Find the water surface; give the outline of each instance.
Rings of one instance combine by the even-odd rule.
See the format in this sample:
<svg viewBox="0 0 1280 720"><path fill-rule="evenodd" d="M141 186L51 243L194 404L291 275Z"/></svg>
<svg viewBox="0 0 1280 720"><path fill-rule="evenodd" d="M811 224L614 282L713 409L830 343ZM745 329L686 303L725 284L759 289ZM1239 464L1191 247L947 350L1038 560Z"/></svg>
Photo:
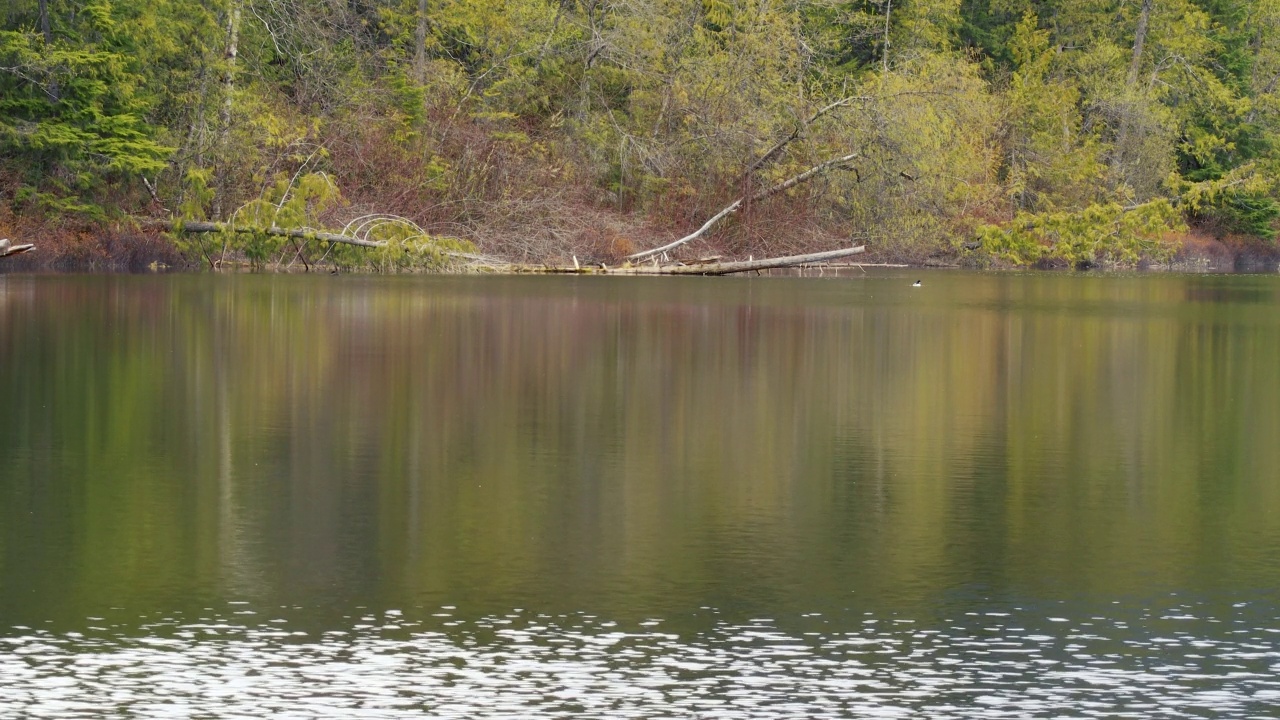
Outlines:
<svg viewBox="0 0 1280 720"><path fill-rule="evenodd" d="M1269 276L1107 276L929 273L917 290L906 276L882 274L826 279L213 277L0 277L0 714L59 717L113 713L137 716L780 717L1275 716L1280 699L1280 278Z"/></svg>

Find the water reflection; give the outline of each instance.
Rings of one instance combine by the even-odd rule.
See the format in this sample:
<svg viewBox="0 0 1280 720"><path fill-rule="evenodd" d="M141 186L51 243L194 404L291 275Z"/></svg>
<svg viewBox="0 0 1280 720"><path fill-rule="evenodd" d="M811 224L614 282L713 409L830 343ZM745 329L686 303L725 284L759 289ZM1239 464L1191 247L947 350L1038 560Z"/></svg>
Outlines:
<svg viewBox="0 0 1280 720"><path fill-rule="evenodd" d="M1280 279L1269 277L1107 277L935 274L918 290L904 277L718 280L573 278L0 277L0 628L26 665L12 693L43 703L83 657L97 657L108 676L73 681L125 687L205 666L228 668L229 708L310 693L303 664L336 671L355 648L393 664L382 679L352 675L391 694L316 697L315 703L422 701L408 677L471 648L482 674L534 704L520 677L487 667L518 658L547 674L559 646L576 648L563 671L595 685L576 702L611 702L636 716L662 716L654 695L620 695L653 673L654 691L683 713L746 717L776 700L773 715L822 716L925 707L942 714L1032 714L1063 707L1088 715L1085 687L1107 687L1112 709L1216 699L1233 707L1275 701L1274 686L1228 667L1258 652L1241 672L1262 673L1275 662L1274 621L1280 572ZM524 635L473 641L426 617L388 640L385 610L446 607L473 634L507 614ZM622 625L642 655L603 666L610 621ZM279 628L214 608L233 601L283 611ZM669 627L702 608L715 617L663 635L638 624L656 618ZM832 690L864 670L888 689ZM1152 630L1179 613L1196 617L1194 629ZM731 681L749 667L767 668L758 687ZM455 697L498 690L454 678ZM234 675L284 662L269 682ZM1170 594L1200 598L1175 613L1162 608ZM675 697L672 678L709 683ZM121 616L102 633L85 624L115 612ZM715 669L684 677L668 661ZM750 655L758 644L800 655ZM1043 662L1054 683L1029 677Z"/></svg>

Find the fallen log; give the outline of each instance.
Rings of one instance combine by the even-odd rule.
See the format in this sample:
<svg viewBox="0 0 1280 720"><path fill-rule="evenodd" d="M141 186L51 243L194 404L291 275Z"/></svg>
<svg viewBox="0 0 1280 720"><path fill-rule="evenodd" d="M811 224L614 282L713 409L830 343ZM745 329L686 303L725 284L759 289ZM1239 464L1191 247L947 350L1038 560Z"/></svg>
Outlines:
<svg viewBox="0 0 1280 720"><path fill-rule="evenodd" d="M11 256L27 252L34 249L34 244L24 244L14 245L7 237L0 240L0 258Z"/></svg>
<svg viewBox="0 0 1280 720"><path fill-rule="evenodd" d="M157 226L173 231L200 233L213 233L226 231L240 233L262 233L267 235L351 245L372 248L379 248L385 246L385 242L365 239L351 235L305 229L294 228L235 226L224 223L204 221L191 221L181 222L162 220L143 220L145 224ZM481 255L440 249L442 255L480 263L495 263L499 262Z"/></svg>
<svg viewBox="0 0 1280 720"><path fill-rule="evenodd" d="M832 268L850 268L854 267L863 268L908 268L912 265L900 263L869 263L849 262L847 263L837 263L826 266Z"/></svg>
<svg viewBox="0 0 1280 720"><path fill-rule="evenodd" d="M497 269L520 273L639 275L723 275L826 262L856 255L865 251L865 245L816 253L741 261L717 262L718 258L707 258L688 265L679 264L608 267L602 264L598 267L581 265L576 258L573 267L521 266L470 253L443 251L446 255L474 262L489 264ZM374 248L382 247L384 243L343 234L301 229L233 227L223 223L203 221L190 221L183 223L168 221L147 221L171 230L189 232L261 232L270 235L348 244Z"/></svg>
<svg viewBox="0 0 1280 720"><path fill-rule="evenodd" d="M513 270L518 273L621 275L724 275L820 263L852 256L865 251L865 246L854 247L816 253L742 261L716 262L687 265L646 265L614 267L565 267L513 266Z"/></svg>
<svg viewBox="0 0 1280 720"><path fill-rule="evenodd" d="M625 268L637 274L705 275L723 275L802 265L840 259L865 252L865 246L854 247L816 253L751 260L689 265Z"/></svg>
<svg viewBox="0 0 1280 720"><path fill-rule="evenodd" d="M223 223L200 221L188 221L180 223L161 220L158 224L174 231L201 233L211 233L228 231L239 233L256 233L300 239L312 239L328 242L333 242L372 248L382 247L384 243L341 234L305 229L290 229L275 227L264 228L245 226L234 226Z"/></svg>

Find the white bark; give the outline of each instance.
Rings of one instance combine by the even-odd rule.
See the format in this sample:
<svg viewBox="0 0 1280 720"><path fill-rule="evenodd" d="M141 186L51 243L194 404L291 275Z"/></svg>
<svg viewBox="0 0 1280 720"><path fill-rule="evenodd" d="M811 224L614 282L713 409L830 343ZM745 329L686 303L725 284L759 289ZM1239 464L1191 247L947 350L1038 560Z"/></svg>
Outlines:
<svg viewBox="0 0 1280 720"><path fill-rule="evenodd" d="M32 250L35 246L32 244L13 245L8 238L0 239L0 258L23 253Z"/></svg>
<svg viewBox="0 0 1280 720"><path fill-rule="evenodd" d="M636 274L710 275L722 275L825 262L840 259L864 252L865 246L854 247L816 253L743 261L650 268L646 267L634 268Z"/></svg>

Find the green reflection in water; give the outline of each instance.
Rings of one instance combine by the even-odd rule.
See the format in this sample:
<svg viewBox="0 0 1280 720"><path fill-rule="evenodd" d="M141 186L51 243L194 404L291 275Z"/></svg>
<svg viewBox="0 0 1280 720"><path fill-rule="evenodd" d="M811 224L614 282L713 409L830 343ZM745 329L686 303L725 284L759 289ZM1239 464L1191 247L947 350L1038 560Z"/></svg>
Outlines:
<svg viewBox="0 0 1280 720"><path fill-rule="evenodd" d="M931 274L919 290L906 277L874 275L837 279L380 278L242 277L0 277L0 622L83 617L114 607L153 613L233 600L329 607L454 604L474 614L518 608L636 618L714 607L739 617L849 609L931 616L994 603L1083 602L1189 593L1226 601L1275 595L1280 563L1280 278Z"/></svg>

